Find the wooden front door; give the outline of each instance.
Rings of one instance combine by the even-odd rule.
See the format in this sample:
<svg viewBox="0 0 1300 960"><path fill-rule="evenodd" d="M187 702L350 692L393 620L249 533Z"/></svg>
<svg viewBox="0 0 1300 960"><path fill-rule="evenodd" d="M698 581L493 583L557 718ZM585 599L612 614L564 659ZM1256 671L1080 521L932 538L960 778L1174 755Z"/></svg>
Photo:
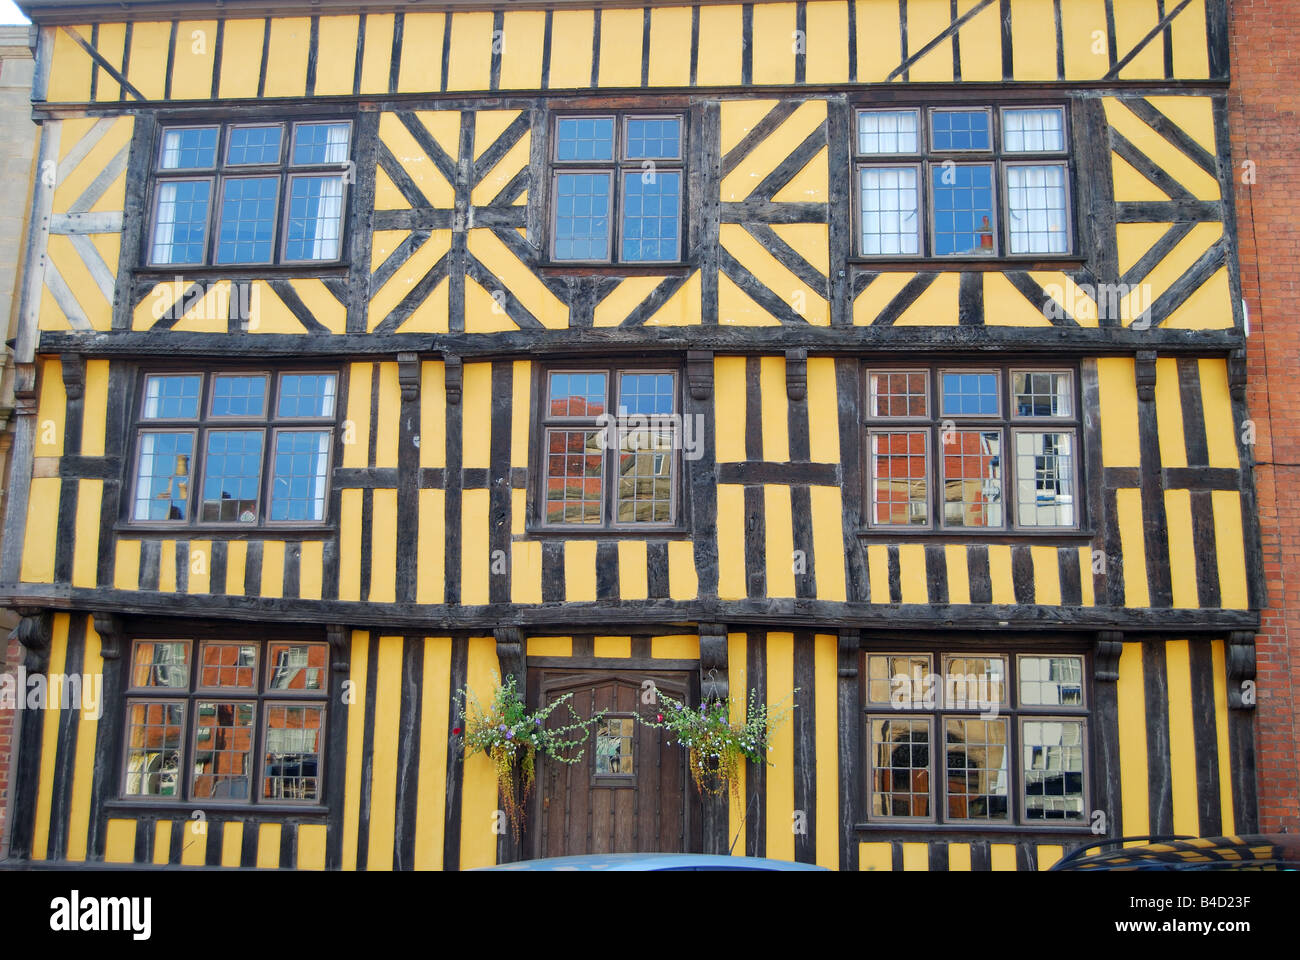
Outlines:
<svg viewBox="0 0 1300 960"><path fill-rule="evenodd" d="M657 704L644 702L647 680L671 697L694 704L696 678L689 673L592 670L534 670L529 679L530 703L550 702L570 692L575 713L586 719L605 709L605 717L592 728L581 762L572 765L541 758L537 770L537 791L524 848L531 857L551 857L592 853L691 852L700 850L699 805L687 776L685 750L670 744L668 732L637 722L637 716L657 714ZM563 706L549 718L554 725L572 721Z"/></svg>

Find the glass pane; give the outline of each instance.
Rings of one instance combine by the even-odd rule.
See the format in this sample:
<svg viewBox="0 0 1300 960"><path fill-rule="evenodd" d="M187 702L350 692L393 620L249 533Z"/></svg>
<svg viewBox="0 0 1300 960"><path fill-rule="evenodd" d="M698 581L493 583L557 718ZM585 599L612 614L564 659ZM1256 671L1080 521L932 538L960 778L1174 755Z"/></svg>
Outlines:
<svg viewBox="0 0 1300 960"><path fill-rule="evenodd" d="M265 417L266 401L267 378L262 375L215 375L214 379L212 409L212 417Z"/></svg>
<svg viewBox="0 0 1300 960"><path fill-rule="evenodd" d="M958 657L945 657L944 669L943 706L947 708L972 709L988 712L1007 702L1006 685L1007 667L1005 658L976 656Z"/></svg>
<svg viewBox="0 0 1300 960"><path fill-rule="evenodd" d="M282 374L280 381L280 389L276 414L283 418L321 418L334 416L337 385L337 375L326 373Z"/></svg>
<svg viewBox="0 0 1300 960"><path fill-rule="evenodd" d="M887 817L928 817L930 813L930 720L915 718L872 718L869 722L872 772L871 777L871 810L873 815Z"/></svg>
<svg viewBox="0 0 1300 960"><path fill-rule="evenodd" d="M1085 816L1083 805L1084 773L1083 725L1081 721L1044 720L1024 722L1022 728L1022 745L1025 819L1035 821L1082 821Z"/></svg>
<svg viewBox="0 0 1300 960"><path fill-rule="evenodd" d="M934 110L931 115L932 119L933 149L942 151L987 150L991 149L990 116L986 110Z"/></svg>
<svg viewBox="0 0 1300 960"><path fill-rule="evenodd" d="M1002 496L1001 431L945 430L942 434L942 476L944 507L943 522L946 527L997 527L1003 524Z"/></svg>
<svg viewBox="0 0 1300 960"><path fill-rule="evenodd" d="M884 418L923 417L928 416L928 374L923 371L895 371L891 372L872 372L869 376L869 416Z"/></svg>
<svg viewBox="0 0 1300 960"><path fill-rule="evenodd" d="M548 523L600 523L602 516L604 451L602 430L549 430L547 434L545 515Z"/></svg>
<svg viewBox="0 0 1300 960"><path fill-rule="evenodd" d="M257 647L252 644L226 642L204 641L200 647L198 686L205 688L220 687L255 690L257 658Z"/></svg>
<svg viewBox="0 0 1300 960"><path fill-rule="evenodd" d="M666 373L649 373L645 374L624 374L620 376L619 409L619 416L639 415L667 415L674 412L674 375Z"/></svg>
<svg viewBox="0 0 1300 960"><path fill-rule="evenodd" d="M942 416L997 416L999 411L998 394L998 376L995 372L983 373L944 373L941 378L942 394Z"/></svg>
<svg viewBox="0 0 1300 960"><path fill-rule="evenodd" d="M1016 432L1015 436L1016 454L1017 520L1021 526L1071 526L1076 522L1073 498L1073 433L1050 433Z"/></svg>
<svg viewBox="0 0 1300 960"><path fill-rule="evenodd" d="M626 159L679 159L681 155L681 119L674 118L628 118L627 123L627 136Z"/></svg>
<svg viewBox="0 0 1300 960"><path fill-rule="evenodd" d="M285 257L289 260L334 260L339 258L342 218L343 178L331 176L299 176L291 178Z"/></svg>
<svg viewBox="0 0 1300 960"><path fill-rule="evenodd" d="M634 775L633 761L635 720L629 718L607 718L596 727L595 774L600 775Z"/></svg>
<svg viewBox="0 0 1300 960"><path fill-rule="evenodd" d="M870 654L868 658L868 682L867 686L868 702L875 704L891 704L897 707L935 707L931 658L925 654L910 655Z"/></svg>
<svg viewBox="0 0 1300 960"><path fill-rule="evenodd" d="M1066 188L1066 167L1060 164L1034 166L1010 165L1006 167L1010 253L1064 253L1068 251Z"/></svg>
<svg viewBox="0 0 1300 960"><path fill-rule="evenodd" d="M912 167L873 167L860 169L861 237L862 255L918 255L920 250L918 225L919 195L917 169Z"/></svg>
<svg viewBox="0 0 1300 960"><path fill-rule="evenodd" d="M976 819L1009 820L1008 771L1008 721L1003 719L948 718L944 721L945 731L947 818L952 819Z"/></svg>
<svg viewBox="0 0 1300 960"><path fill-rule="evenodd" d="M570 117L557 120L557 159L561 161L607 161L613 159L614 117Z"/></svg>
<svg viewBox="0 0 1300 960"><path fill-rule="evenodd" d="M1003 110L1003 132L1004 150L1008 152L1056 152L1065 150L1064 131L1064 111L1060 108L1016 108Z"/></svg>
<svg viewBox="0 0 1300 960"><path fill-rule="evenodd" d="M890 432L870 434L872 505L871 521L876 524L925 525L928 521L928 475L926 442L927 432Z"/></svg>
<svg viewBox="0 0 1300 960"><path fill-rule="evenodd" d="M137 465L137 477L133 520L144 521L185 520L187 511L194 438L192 433L170 433L148 432L141 434Z"/></svg>
<svg viewBox="0 0 1300 960"><path fill-rule="evenodd" d="M212 431L208 433L200 520L207 522L256 523L257 509L261 473L262 431Z"/></svg>
<svg viewBox="0 0 1300 960"><path fill-rule="evenodd" d="M266 714L263 787L261 792L262 800L278 800L319 801L321 797L320 764L325 715L325 707L315 705L269 705Z"/></svg>
<svg viewBox="0 0 1300 960"><path fill-rule="evenodd" d="M144 417L152 419L198 419L199 401L202 380L201 375L191 375L152 375L146 378L145 393Z"/></svg>
<svg viewBox="0 0 1300 960"><path fill-rule="evenodd" d="M127 708L127 739L124 794L128 796L156 796L177 797L180 792L184 713L184 703L131 701Z"/></svg>
<svg viewBox="0 0 1300 960"><path fill-rule="evenodd" d="M284 690L308 691L325 689L325 676L328 663L328 646L321 643L272 643L268 649L267 689L271 691Z"/></svg>
<svg viewBox="0 0 1300 960"><path fill-rule="evenodd" d="M267 263L272 259L279 177L228 179L223 185L221 213L221 223L216 259L218 263Z"/></svg>
<svg viewBox="0 0 1300 960"><path fill-rule="evenodd" d="M153 687L189 689L189 643L185 641L138 641L134 646L131 686L136 688Z"/></svg>
<svg viewBox="0 0 1300 960"><path fill-rule="evenodd" d="M555 260L606 260L609 255L610 210L610 174L579 174L559 174L556 179L556 229Z"/></svg>
<svg viewBox="0 0 1300 960"><path fill-rule="evenodd" d="M236 127L231 130L227 156L227 164L234 165L275 164L280 162L282 127L277 126L258 126Z"/></svg>
<svg viewBox="0 0 1300 960"><path fill-rule="evenodd" d="M322 164L345 163L349 160L350 123L300 123L295 128L294 148L292 160L294 164Z"/></svg>
<svg viewBox="0 0 1300 960"><path fill-rule="evenodd" d="M680 228L681 176L679 172L648 171L624 173L622 241L622 258L626 261L672 261L678 259L678 245Z"/></svg>
<svg viewBox="0 0 1300 960"><path fill-rule="evenodd" d="M674 429L670 428L620 430L617 518L619 523L671 523L673 447Z"/></svg>
<svg viewBox="0 0 1300 960"><path fill-rule="evenodd" d="M214 126L197 128L173 129L164 131L160 166L162 170L197 169L210 169L215 165L217 152L218 128Z"/></svg>
<svg viewBox="0 0 1300 960"><path fill-rule="evenodd" d="M1067 417L1072 415L1072 375L1067 372L1014 372L1013 377L1013 406L1015 415L1022 417Z"/></svg>
<svg viewBox="0 0 1300 960"><path fill-rule="evenodd" d="M157 207L152 248L152 262L156 264L202 264L205 258L208 219L212 184L208 181L174 181L159 183L157 190Z"/></svg>
<svg viewBox="0 0 1300 960"><path fill-rule="evenodd" d="M917 111L863 111L858 113L858 152L865 154L916 154L919 149L918 131L919 127L919 117Z"/></svg>
<svg viewBox="0 0 1300 960"><path fill-rule="evenodd" d="M194 766L191 799L250 800L250 787L255 707L254 703L201 701L196 704Z"/></svg>
<svg viewBox="0 0 1300 960"><path fill-rule="evenodd" d="M550 392L548 404L548 417L587 417L594 418L604 414L606 407L606 393L607 375L603 372L554 373L550 378Z"/></svg>
<svg viewBox="0 0 1300 960"><path fill-rule="evenodd" d="M994 215L992 165L933 165L932 169L934 213L934 253L938 255L991 256L994 252Z"/></svg>
<svg viewBox="0 0 1300 960"><path fill-rule="evenodd" d="M1083 706L1083 663L1081 657L1032 657L1026 656L1019 659L1019 676L1020 702L1022 706Z"/></svg>
<svg viewBox="0 0 1300 960"><path fill-rule="evenodd" d="M274 470L271 494L270 517L271 521L291 521L318 522L324 519L326 489L330 444L330 433L323 431L282 431L275 436Z"/></svg>

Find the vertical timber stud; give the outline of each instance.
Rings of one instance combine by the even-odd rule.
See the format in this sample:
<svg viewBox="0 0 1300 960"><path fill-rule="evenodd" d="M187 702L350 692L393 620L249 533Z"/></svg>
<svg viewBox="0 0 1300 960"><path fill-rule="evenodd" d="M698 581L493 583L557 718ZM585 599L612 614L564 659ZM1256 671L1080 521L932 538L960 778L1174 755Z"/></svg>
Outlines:
<svg viewBox="0 0 1300 960"><path fill-rule="evenodd" d="M1263 555L1261 527L1257 521L1258 515L1257 496L1254 482L1255 456L1255 444L1243 442L1248 414L1246 403L1247 369L1245 349L1237 349L1230 353L1228 359L1228 380L1240 465L1240 498L1243 529L1246 533L1246 553L1248 600L1250 609L1257 610L1265 605L1266 591L1262 559Z"/></svg>
<svg viewBox="0 0 1300 960"><path fill-rule="evenodd" d="M397 487L397 508L399 517L414 518L419 516L419 469L420 398L421 364L419 354L414 352L401 352L397 356L400 397L400 409ZM398 524L397 541L396 599L401 604L415 601L416 566L418 559L418 522Z"/></svg>
<svg viewBox="0 0 1300 960"><path fill-rule="evenodd" d="M355 697L355 690L350 678L351 631L342 624L330 624L325 627L332 667L330 680L331 698L328 712L328 756L338 759L326 766L325 798L330 810L328 825L325 869L338 871L342 864L344 795L347 763L343 761L347 754L349 705ZM211 852L214 839L210 835L208 843ZM373 689L368 687L367 694L373 696Z"/></svg>
<svg viewBox="0 0 1300 960"><path fill-rule="evenodd" d="M499 626L494 629L494 634L502 684L514 679L517 691L525 691L522 695L526 696L526 683L524 644L522 632L518 626ZM522 854L520 839L516 839L513 830L505 830L498 835L497 863L508 863L518 861Z"/></svg>
<svg viewBox="0 0 1300 960"><path fill-rule="evenodd" d="M448 532L447 543L448 547L444 565L444 602L449 605L459 604L461 585L461 559L460 536L462 517L462 471L463 411L461 405L463 386L463 363L459 356L446 355L444 359L446 404L446 437L444 529Z"/></svg>
<svg viewBox="0 0 1300 960"><path fill-rule="evenodd" d="M106 825L103 805L112 795L121 760L119 750L124 746L120 737L105 735L105 731L121 729L125 703L121 694L123 674L120 662L123 648L124 626L118 615L96 612L93 616L94 628L100 639L100 654L104 662L101 698L102 710L95 742L93 779L87 843L88 859L95 861L103 860Z"/></svg>
<svg viewBox="0 0 1300 960"><path fill-rule="evenodd" d="M1123 633L1116 631L1100 631L1096 638L1093 669L1094 734L1091 767L1095 772L1091 800L1094 808L1086 814L1094 831L1100 831L1099 835L1120 836L1122 802L1118 720L1118 693L1117 686L1119 663L1124 643ZM1104 816L1104 822L1095 818L1098 811Z"/></svg>
<svg viewBox="0 0 1300 960"><path fill-rule="evenodd" d="M710 700L725 700L729 694L728 636L725 624L701 623L699 627L700 659L699 663L701 704ZM702 800L703 854L724 855L728 853L728 813L729 793L725 791L720 796L704 793ZM689 777L684 788L689 790Z"/></svg>
<svg viewBox="0 0 1300 960"><path fill-rule="evenodd" d="M20 861L30 860L34 831L41 759L40 752L43 727L39 714L17 709L15 716L19 728L15 735L17 745L17 760L11 763L11 779L13 794L10 829L10 857ZM53 629L53 612L19 607L16 612L23 616L16 630L18 642L25 648L24 665L28 675L41 674L47 670Z"/></svg>
<svg viewBox="0 0 1300 960"><path fill-rule="evenodd" d="M711 351L688 351L686 357L686 375L689 388L685 397L685 415L698 418L694 422L702 428L698 432L702 440L700 458L689 466L689 500L692 512L692 535L699 597L716 597L718 582L718 562L716 530L717 507L715 414L712 400L714 357Z"/></svg>
<svg viewBox="0 0 1300 960"><path fill-rule="evenodd" d="M1172 607L1172 599L1164 488L1155 397L1157 351L1139 350L1135 359L1135 376L1139 407L1138 412L1142 517L1150 606L1154 608Z"/></svg>
<svg viewBox="0 0 1300 960"><path fill-rule="evenodd" d="M1257 831L1259 822L1253 718L1255 703L1256 650L1254 633L1247 631L1229 632L1226 648L1226 680L1229 710L1230 764L1234 808L1236 819L1235 832L1231 824L1223 824L1224 833L1249 833Z"/></svg>
<svg viewBox="0 0 1300 960"><path fill-rule="evenodd" d="M863 723L859 678L859 655L860 635L857 630L840 630L838 640L838 687L837 704L839 764L840 870L859 870L858 846L855 823L862 810L861 785L861 747L860 740Z"/></svg>

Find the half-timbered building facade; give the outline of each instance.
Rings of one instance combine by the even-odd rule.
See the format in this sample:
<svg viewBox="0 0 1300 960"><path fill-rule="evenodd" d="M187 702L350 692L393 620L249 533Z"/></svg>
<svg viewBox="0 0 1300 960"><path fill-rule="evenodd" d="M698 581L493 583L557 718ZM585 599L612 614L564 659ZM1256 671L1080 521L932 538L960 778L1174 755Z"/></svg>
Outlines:
<svg viewBox="0 0 1300 960"><path fill-rule="evenodd" d="M471 867L525 857L617 850L730 851L854 869L1041 869L1094 836L1243 833L1256 825L1251 684L1261 594L1227 120L1226 4L1221 0L824 0L743 3L459 2L29 2L40 32L34 105L41 150L16 352L19 402L0 592L21 614L28 670L69 699L74 676L103 696L23 712L10 851L17 860L353 869ZM609 710L604 746L573 769L542 764L522 838L500 832L494 771L457 738L453 691L514 675L533 704L572 692L580 711ZM680 699L723 694L792 706L765 766L749 764L736 796L697 795L678 747L636 720L648 682Z"/></svg>

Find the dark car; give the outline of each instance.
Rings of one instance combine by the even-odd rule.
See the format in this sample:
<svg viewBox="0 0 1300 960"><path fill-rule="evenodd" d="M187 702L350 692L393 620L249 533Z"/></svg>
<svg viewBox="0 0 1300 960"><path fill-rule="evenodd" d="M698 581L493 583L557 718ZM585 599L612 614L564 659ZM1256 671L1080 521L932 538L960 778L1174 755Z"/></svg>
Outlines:
<svg viewBox="0 0 1300 960"><path fill-rule="evenodd" d="M1300 871L1300 834L1278 834L1274 835L1234 835L1204 838L1184 837L1142 837L1101 840L1075 848L1051 867L1051 871L1148 871L1166 870L1189 871L1247 870L1254 871ZM1133 846L1122 846L1133 841L1146 841Z"/></svg>
<svg viewBox="0 0 1300 960"><path fill-rule="evenodd" d="M734 856L670 853L631 853L627 854L596 854L527 860L479 869L506 871L762 871L826 871L824 867L811 864L771 859Z"/></svg>

